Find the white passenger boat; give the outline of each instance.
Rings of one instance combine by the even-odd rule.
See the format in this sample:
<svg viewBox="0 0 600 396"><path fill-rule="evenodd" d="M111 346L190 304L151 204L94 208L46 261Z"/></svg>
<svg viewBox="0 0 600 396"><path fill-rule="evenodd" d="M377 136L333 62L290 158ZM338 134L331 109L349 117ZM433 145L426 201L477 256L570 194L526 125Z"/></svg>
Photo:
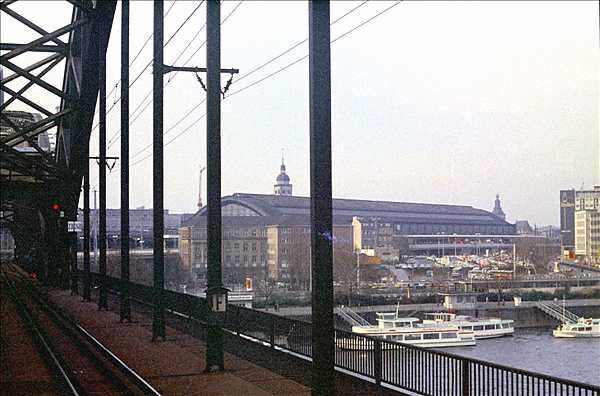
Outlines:
<svg viewBox="0 0 600 396"><path fill-rule="evenodd" d="M417 323L420 319L409 317L399 317L397 313L376 313L378 325L362 326L352 326L353 333L381 338L388 341L394 341L424 347L472 346L476 343L473 331L464 331L444 325L435 324L427 325ZM360 340L346 339L337 339L338 346L348 349L362 349Z"/></svg>
<svg viewBox="0 0 600 396"><path fill-rule="evenodd" d="M476 318L466 315L458 315L453 312L446 313L442 312L436 313L425 313L423 324L442 324L453 327L463 331L473 331L476 339L496 338L508 335L514 332L513 319L503 319L494 317Z"/></svg>
<svg viewBox="0 0 600 396"><path fill-rule="evenodd" d="M600 337L600 318L581 318L575 323L564 323L555 330L553 332L554 337L561 338L585 338Z"/></svg>

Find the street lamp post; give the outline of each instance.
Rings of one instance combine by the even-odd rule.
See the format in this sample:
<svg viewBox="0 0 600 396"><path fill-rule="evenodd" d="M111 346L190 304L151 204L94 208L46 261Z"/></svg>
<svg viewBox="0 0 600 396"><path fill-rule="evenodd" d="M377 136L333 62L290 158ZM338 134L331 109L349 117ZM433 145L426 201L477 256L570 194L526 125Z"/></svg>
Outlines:
<svg viewBox="0 0 600 396"><path fill-rule="evenodd" d="M457 239L457 235L455 232L454 237L454 255L456 258L457 254L457 245L456 247Z"/></svg>
<svg viewBox="0 0 600 396"><path fill-rule="evenodd" d="M442 232L442 257L446 256L445 255L445 234L446 233Z"/></svg>

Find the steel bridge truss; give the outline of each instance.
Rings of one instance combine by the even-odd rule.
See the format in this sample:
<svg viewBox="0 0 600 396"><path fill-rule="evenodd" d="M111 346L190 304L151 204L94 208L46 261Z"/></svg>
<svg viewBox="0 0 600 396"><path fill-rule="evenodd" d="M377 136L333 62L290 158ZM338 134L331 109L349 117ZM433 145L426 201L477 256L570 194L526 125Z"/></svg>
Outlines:
<svg viewBox="0 0 600 396"><path fill-rule="evenodd" d="M4 22L10 22L32 34L12 35L11 39L23 37L23 42L5 42L5 37L11 34L3 35L0 45L1 84L0 121L3 129L0 138L0 181L2 185L0 226L10 228L18 245L22 239L18 236L29 233L40 234L48 247L52 245L47 239L50 234L55 234L54 243L66 227L66 221L56 221L56 211L60 208L60 217L66 220L76 220L77 210L83 176L88 166L89 143L99 88L98 76L101 53L105 55L117 1L67 0L73 6L70 22L57 28L54 19L40 16L45 7L54 7L57 3L20 4L15 0L0 1L0 15ZM48 137L50 131L56 138L53 145ZM58 77L62 68L62 82ZM58 259L54 267L62 265Z"/></svg>

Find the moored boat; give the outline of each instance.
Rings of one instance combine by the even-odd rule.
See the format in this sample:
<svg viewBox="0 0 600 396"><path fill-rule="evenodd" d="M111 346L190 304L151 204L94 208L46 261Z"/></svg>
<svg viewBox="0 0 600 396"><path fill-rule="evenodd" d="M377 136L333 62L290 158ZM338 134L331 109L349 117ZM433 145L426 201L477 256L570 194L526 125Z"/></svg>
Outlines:
<svg viewBox="0 0 600 396"><path fill-rule="evenodd" d="M463 331L473 331L476 339L481 339L501 337L514 333L513 319L504 319L493 317L476 318L466 315L458 315L453 312L445 313L441 311L436 313L426 313L423 322L425 324L442 324L453 327Z"/></svg>
<svg viewBox="0 0 600 396"><path fill-rule="evenodd" d="M475 345L476 342L473 331L463 331L456 328L438 324L420 324L418 318L406 317L399 317L397 313L376 313L378 325L362 326L352 326L352 332L356 334L371 336L381 338L388 341L394 341L424 347L436 347L469 346ZM353 343L346 339L344 340L338 340L338 346L349 349L357 349L352 345L358 345L358 343Z"/></svg>
<svg viewBox="0 0 600 396"><path fill-rule="evenodd" d="M575 323L564 323L555 330L553 332L554 337L561 338L591 338L600 337L600 318L581 318Z"/></svg>

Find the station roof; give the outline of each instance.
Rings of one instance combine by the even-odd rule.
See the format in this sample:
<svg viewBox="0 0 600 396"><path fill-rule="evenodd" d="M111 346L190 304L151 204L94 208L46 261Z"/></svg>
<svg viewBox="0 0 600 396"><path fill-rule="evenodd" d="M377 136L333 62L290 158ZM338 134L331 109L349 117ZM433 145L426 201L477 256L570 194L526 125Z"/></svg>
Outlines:
<svg viewBox="0 0 600 396"><path fill-rule="evenodd" d="M374 217L398 222L423 223L469 224L506 226L510 224L490 212L469 206L457 205L417 203L382 201L343 199L333 199L333 214L338 223L350 222L354 216L364 219ZM270 223L276 224L283 219L285 215L310 215L310 197L238 193L222 198L222 209L224 226L227 216L244 217L271 217ZM202 207L184 226L191 226L199 216L204 217L206 213L206 207ZM257 220L261 222L270 220Z"/></svg>

